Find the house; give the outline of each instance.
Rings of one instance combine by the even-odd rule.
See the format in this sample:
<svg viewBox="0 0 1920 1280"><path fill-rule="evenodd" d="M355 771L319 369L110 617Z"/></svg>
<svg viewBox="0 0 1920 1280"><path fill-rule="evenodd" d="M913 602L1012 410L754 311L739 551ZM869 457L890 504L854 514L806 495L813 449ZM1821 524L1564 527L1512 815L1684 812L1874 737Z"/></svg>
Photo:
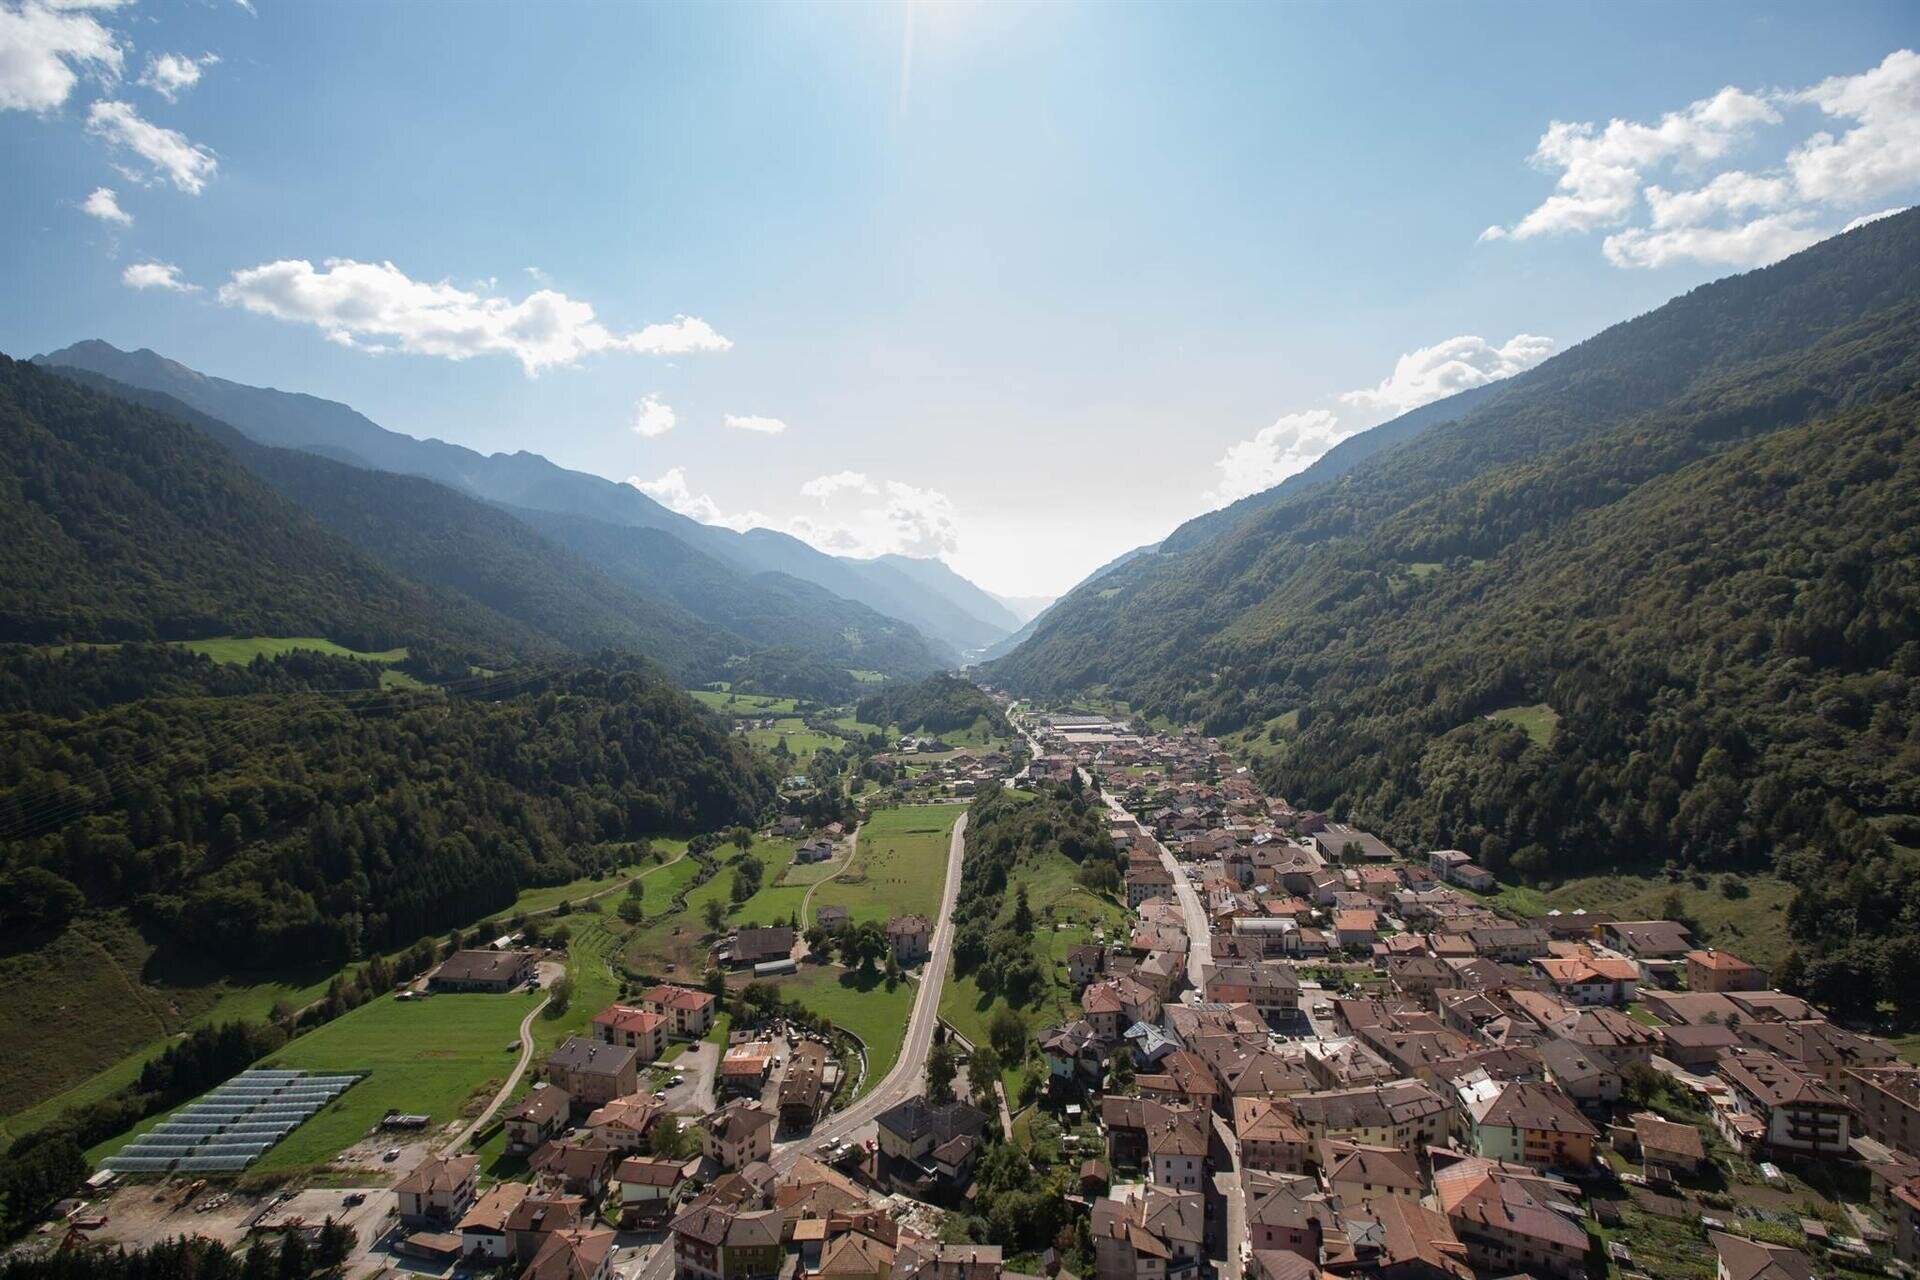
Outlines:
<svg viewBox="0 0 1920 1280"><path fill-rule="evenodd" d="M816 909L816 925L830 933L835 933L848 927L851 918L845 906L833 905L826 905Z"/></svg>
<svg viewBox="0 0 1920 1280"><path fill-rule="evenodd" d="M1442 880L1450 880L1453 870L1471 862L1471 856L1461 850L1434 850L1428 854L1428 865L1432 874Z"/></svg>
<svg viewBox="0 0 1920 1280"><path fill-rule="evenodd" d="M1378 1280L1472 1280L1473 1274L1467 1263L1467 1247L1458 1239L1447 1216L1420 1203L1399 1197L1383 1197L1344 1206L1338 1223L1346 1238L1345 1249L1323 1261L1326 1269L1337 1274L1360 1274Z"/></svg>
<svg viewBox="0 0 1920 1280"><path fill-rule="evenodd" d="M781 1124L796 1130L810 1127L829 1098L826 1080L829 1057L825 1047L816 1041L808 1040L800 1043L792 1052L778 1094L778 1116Z"/></svg>
<svg viewBox="0 0 1920 1280"><path fill-rule="evenodd" d="M1247 1241L1256 1256L1276 1253L1317 1264L1328 1236L1338 1237L1336 1207L1313 1180L1302 1176L1284 1176L1251 1171L1241 1174L1244 1188ZM1312 1280L1320 1280L1317 1266Z"/></svg>
<svg viewBox="0 0 1920 1280"><path fill-rule="evenodd" d="M1880 1068L1854 1068L1846 1072L1844 1087L1859 1129L1874 1140L1911 1155L1920 1156L1920 1070L1903 1066Z"/></svg>
<svg viewBox="0 0 1920 1280"><path fill-rule="evenodd" d="M1851 1110L1846 1098L1817 1078L1772 1055L1749 1052L1722 1058L1716 1072L1731 1088L1736 1108L1763 1125L1763 1143L1782 1150L1835 1156L1848 1150Z"/></svg>
<svg viewBox="0 0 1920 1280"><path fill-rule="evenodd" d="M1469 862L1454 867L1448 875L1450 882L1465 888L1479 892L1492 892L1497 886L1497 880L1493 873L1476 863Z"/></svg>
<svg viewBox="0 0 1920 1280"><path fill-rule="evenodd" d="M612 1180L619 1190L621 1223L630 1227L645 1223L659 1223L670 1210L683 1173L677 1161L630 1155L615 1168Z"/></svg>
<svg viewBox="0 0 1920 1280"><path fill-rule="evenodd" d="M1106 972L1107 964L1107 953L1102 947L1083 944L1070 947L1067 956L1069 982L1077 992Z"/></svg>
<svg viewBox="0 0 1920 1280"><path fill-rule="evenodd" d="M664 1014L639 1007L613 1004L592 1019L593 1037L603 1043L634 1048L640 1061L651 1062L657 1060L666 1050L669 1021Z"/></svg>
<svg viewBox="0 0 1920 1280"><path fill-rule="evenodd" d="M1920 1177L1913 1177L1895 1186L1890 1191L1890 1215L1894 1224L1894 1249L1896 1257L1911 1267L1920 1262Z"/></svg>
<svg viewBox="0 0 1920 1280"><path fill-rule="evenodd" d="M1286 1100L1237 1096L1232 1103L1233 1128L1239 1145L1240 1163L1244 1168L1270 1173L1296 1175L1305 1173L1312 1149L1310 1137L1298 1120L1292 1104Z"/></svg>
<svg viewBox="0 0 1920 1280"><path fill-rule="evenodd" d="M1130 866L1125 875L1125 888L1129 910L1137 910L1145 902L1153 898L1172 898L1174 891L1174 878L1164 867L1156 863L1149 865Z"/></svg>
<svg viewBox="0 0 1920 1280"><path fill-rule="evenodd" d="M1377 837L1346 824L1328 823L1312 836L1314 850L1328 863L1360 864L1365 863L1386 864L1400 861L1399 854Z"/></svg>
<svg viewBox="0 0 1920 1280"><path fill-rule="evenodd" d="M1529 926L1502 924L1481 926L1467 930L1468 936L1478 954L1500 963L1523 964L1532 959L1548 954L1550 938L1544 930Z"/></svg>
<svg viewBox="0 0 1920 1280"><path fill-rule="evenodd" d="M1581 1008L1566 1013L1546 1024L1551 1033L1577 1045L1589 1056L1620 1071L1630 1064L1649 1065L1660 1040L1658 1032L1614 1008Z"/></svg>
<svg viewBox="0 0 1920 1280"><path fill-rule="evenodd" d="M1669 960L1681 958L1692 948L1690 931L1677 922L1666 920L1645 921L1610 921L1601 926L1603 936L1611 947L1635 958L1643 960L1654 959Z"/></svg>
<svg viewBox="0 0 1920 1280"><path fill-rule="evenodd" d="M1578 1044L1555 1037L1538 1046L1537 1051L1546 1079L1582 1106L1599 1107L1619 1100L1622 1083L1618 1069L1604 1059L1589 1054Z"/></svg>
<svg viewBox="0 0 1920 1280"><path fill-rule="evenodd" d="M781 814L777 820L774 828L775 834L785 837L790 837L800 834L805 828L805 823L802 817L796 814Z"/></svg>
<svg viewBox="0 0 1920 1280"><path fill-rule="evenodd" d="M513 1259L523 1266L529 1265L551 1234L579 1227L588 1218L584 1200L578 1196L538 1191L525 1195L508 1215L506 1225Z"/></svg>
<svg viewBox="0 0 1920 1280"><path fill-rule="evenodd" d="M643 1091L624 1097L615 1099L592 1111L586 1119L586 1127L598 1144L619 1152L638 1151L647 1144L652 1129L665 1111L664 1103L652 1094Z"/></svg>
<svg viewBox="0 0 1920 1280"><path fill-rule="evenodd" d="M696 1040L706 1035L711 1028L715 1014L716 998L710 993L672 984L662 984L649 989L641 996L641 1007L650 1012L661 1014L668 1019L668 1035L674 1039Z"/></svg>
<svg viewBox="0 0 1920 1280"><path fill-rule="evenodd" d="M620 1158L619 1152L595 1142L573 1139L551 1141L536 1151L528 1163L544 1186L557 1186L566 1193L580 1196L590 1204L597 1202L606 1188L609 1174Z"/></svg>
<svg viewBox="0 0 1920 1280"><path fill-rule="evenodd" d="M475 1199L479 1157L469 1154L429 1156L395 1184L398 1213L404 1223L414 1226L451 1226L458 1223Z"/></svg>
<svg viewBox="0 0 1920 1280"><path fill-rule="evenodd" d="M550 1233L521 1276L521 1280L608 1280L613 1275L612 1262L616 1233L611 1230L575 1229Z"/></svg>
<svg viewBox="0 0 1920 1280"><path fill-rule="evenodd" d="M886 926L886 934L896 963L903 967L910 967L925 961L931 954L932 925L925 916L915 914L892 918Z"/></svg>
<svg viewBox="0 0 1920 1280"><path fill-rule="evenodd" d="M736 929L734 935L731 961L736 968L790 958L795 944L795 931L787 926Z"/></svg>
<svg viewBox="0 0 1920 1280"><path fill-rule="evenodd" d="M1135 1082L1141 1096L1159 1101L1176 1103L1211 1111L1219 1092L1219 1085L1208 1063L1186 1049L1174 1049L1160 1057L1157 1071L1138 1075Z"/></svg>
<svg viewBox="0 0 1920 1280"><path fill-rule="evenodd" d="M1331 1140L1322 1144L1318 1160L1323 1180L1329 1192L1345 1203L1395 1195L1417 1201L1426 1191L1416 1153L1398 1148Z"/></svg>
<svg viewBox="0 0 1920 1280"><path fill-rule="evenodd" d="M1270 1026L1277 1026L1297 1017L1300 985L1292 966L1267 961L1248 964L1209 965L1203 972L1205 999L1212 1003L1253 1005Z"/></svg>
<svg viewBox="0 0 1920 1280"><path fill-rule="evenodd" d="M1080 1019L1048 1029L1037 1039L1038 1046L1048 1063L1051 1082L1057 1085L1098 1084L1104 1076L1107 1052L1111 1042L1103 1039L1088 1020Z"/></svg>
<svg viewBox="0 0 1920 1280"><path fill-rule="evenodd" d="M1718 1231L1709 1231L1708 1236L1716 1255L1716 1280L1812 1280L1813 1270L1810 1258L1804 1252L1784 1246L1768 1244Z"/></svg>
<svg viewBox="0 0 1920 1280"><path fill-rule="evenodd" d="M1880 1068L1898 1064L1897 1053L1888 1041L1861 1035L1824 1020L1784 1022L1755 1019L1740 1021L1735 1029L1746 1047L1777 1056L1838 1090L1845 1090L1847 1073L1854 1069Z"/></svg>
<svg viewBox="0 0 1920 1280"><path fill-rule="evenodd" d="M1530 960L1533 970L1552 984L1558 994L1573 1004L1587 1006L1623 1006L1635 998L1639 973L1638 967L1631 961L1619 957L1597 956L1589 950L1584 956L1539 956Z"/></svg>
<svg viewBox="0 0 1920 1280"><path fill-rule="evenodd" d="M775 1043L759 1040L733 1045L723 1054L718 1073L718 1088L721 1096L742 1095L758 1098L763 1091L771 1072L776 1050Z"/></svg>
<svg viewBox="0 0 1920 1280"><path fill-rule="evenodd" d="M506 1225L513 1212L533 1190L526 1183L500 1182L478 1198L460 1220L457 1228L462 1238L462 1251L466 1256L491 1261L503 1261L512 1255L512 1241Z"/></svg>
<svg viewBox="0 0 1920 1280"><path fill-rule="evenodd" d="M772 1280L780 1274L784 1252L782 1246L783 1214L776 1209L737 1212L711 1203L688 1209L672 1220L671 1227L677 1280Z"/></svg>
<svg viewBox="0 0 1920 1280"><path fill-rule="evenodd" d="M505 993L524 985L535 976L536 953L528 950L502 950L470 949L454 952L434 970L428 981L428 988L435 992L472 992Z"/></svg>
<svg viewBox="0 0 1920 1280"><path fill-rule="evenodd" d="M1330 1138L1410 1149L1435 1144L1447 1131L1448 1104L1429 1084L1415 1079L1369 1086L1304 1094L1293 1099L1296 1114L1316 1145Z"/></svg>
<svg viewBox="0 0 1920 1280"><path fill-rule="evenodd" d="M963 1102L954 1102L938 1106L930 1105L923 1096L908 1098L877 1116L879 1150L883 1156L916 1165L925 1165L936 1149L962 1137L977 1141L989 1122L985 1113Z"/></svg>
<svg viewBox="0 0 1920 1280"><path fill-rule="evenodd" d="M1497 1081L1477 1072L1456 1086L1460 1134L1464 1148L1481 1157L1541 1168L1557 1167L1583 1171L1593 1166L1593 1145L1598 1133L1565 1093L1551 1085L1519 1081Z"/></svg>
<svg viewBox="0 0 1920 1280"><path fill-rule="evenodd" d="M1766 989L1767 981L1765 972L1728 952L1710 948L1686 952L1685 959L1688 990L1706 992L1754 991Z"/></svg>
<svg viewBox="0 0 1920 1280"><path fill-rule="evenodd" d="M817 838L812 840L802 842L796 846L793 861L798 864L810 864L828 861L834 856L834 847L831 841L823 838Z"/></svg>
<svg viewBox="0 0 1920 1280"><path fill-rule="evenodd" d="M546 1061L545 1074L548 1080L566 1094L576 1115L584 1114L613 1100L636 1092L638 1053L633 1048L570 1036Z"/></svg>
<svg viewBox="0 0 1920 1280"><path fill-rule="evenodd" d="M1692 1125L1669 1122L1652 1112L1632 1113L1627 1124L1613 1126L1613 1141L1615 1148L1631 1158L1638 1158L1647 1170L1662 1169L1672 1173L1695 1174L1704 1166L1706 1153L1699 1130Z"/></svg>
<svg viewBox="0 0 1920 1280"><path fill-rule="evenodd" d="M703 1153L725 1170L735 1170L755 1161L765 1161L771 1154L773 1133L776 1126L775 1116L753 1101L735 1100L699 1120Z"/></svg>
<svg viewBox="0 0 1920 1280"><path fill-rule="evenodd" d="M1151 1186L1135 1187L1125 1197L1097 1199L1092 1205L1090 1227L1095 1259L1095 1280L1178 1280L1199 1275L1205 1250L1206 1225L1204 1199L1200 1194Z"/></svg>
<svg viewBox="0 0 1920 1280"><path fill-rule="evenodd" d="M565 1090L548 1083L536 1083L524 1099L506 1114L503 1123L509 1151L519 1153L531 1152L566 1129L571 1111L571 1101Z"/></svg>
<svg viewBox="0 0 1920 1280"><path fill-rule="evenodd" d="M1483 1159L1465 1158L1434 1169L1433 1205L1444 1213L1467 1252L1467 1260L1477 1273L1488 1275L1530 1275L1575 1280L1586 1276L1589 1239L1577 1216L1579 1194L1569 1184L1522 1168Z"/></svg>
<svg viewBox="0 0 1920 1280"><path fill-rule="evenodd" d="M1333 911L1332 922L1335 945L1341 949L1361 950L1370 946L1378 938L1378 913L1370 909L1345 909Z"/></svg>

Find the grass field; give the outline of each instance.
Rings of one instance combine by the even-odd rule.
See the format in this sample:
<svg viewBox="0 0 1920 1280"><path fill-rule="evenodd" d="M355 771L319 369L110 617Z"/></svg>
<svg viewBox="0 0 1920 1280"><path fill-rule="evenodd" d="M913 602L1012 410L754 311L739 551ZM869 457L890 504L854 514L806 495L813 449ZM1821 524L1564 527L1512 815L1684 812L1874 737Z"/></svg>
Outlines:
<svg viewBox="0 0 1920 1280"><path fill-rule="evenodd" d="M604 876L583 878L565 884L527 889L522 891L506 914L522 914L550 910L564 900L576 906L589 899L605 893L610 904L618 900L618 893L608 893L637 876L645 876L651 889L654 882L669 874L668 867L684 854L687 842L683 839L659 838L651 841L653 848L669 861L666 865L649 861L631 862Z"/></svg>
<svg viewBox="0 0 1920 1280"><path fill-rule="evenodd" d="M834 725L842 729L865 736L884 732L884 727L859 720L855 714L849 714L837 718L832 721Z"/></svg>
<svg viewBox="0 0 1920 1280"><path fill-rule="evenodd" d="M937 915L953 826L964 809L957 805L905 806L877 811L861 829L857 857L841 877L815 891L812 907L835 905L846 907L854 922L885 921L897 915L916 913L932 918Z"/></svg>
<svg viewBox="0 0 1920 1280"><path fill-rule="evenodd" d="M804 966L800 973L778 980L781 991L790 998L799 1000L815 1013L858 1036L868 1047L868 1071L859 1091L862 1096L890 1071L898 1058L918 985L903 980L890 992L880 974L864 981L837 966Z"/></svg>
<svg viewBox="0 0 1920 1280"><path fill-rule="evenodd" d="M707 689L688 690L695 700L710 708L736 718L793 715L797 709L797 702L794 698L729 692Z"/></svg>
<svg viewBox="0 0 1920 1280"><path fill-rule="evenodd" d="M849 669L848 673L856 682L871 684L877 684L884 683L887 678L883 673L877 671L856 669Z"/></svg>
<svg viewBox="0 0 1920 1280"><path fill-rule="evenodd" d="M1499 709L1489 714L1488 719L1511 722L1523 729L1534 743L1543 747L1549 746L1560 719L1558 712L1545 703Z"/></svg>
<svg viewBox="0 0 1920 1280"><path fill-rule="evenodd" d="M1669 893L1678 893L1685 913L1701 924L1705 936L1697 940L1730 950L1749 962L1768 968L1775 967L1791 947L1785 912L1794 895L1791 885L1771 875L1743 873L1738 879L1749 891L1745 898L1727 898L1719 889L1719 877L1710 877L1704 889L1684 879L1675 884L1662 877L1613 875L1572 879L1551 887L1506 886L1489 896L1496 906L1514 916L1537 916L1552 908L1604 910L1621 919L1662 918Z"/></svg>
<svg viewBox="0 0 1920 1280"><path fill-rule="evenodd" d="M251 1174L288 1173L320 1165L361 1138L390 1109L430 1114L436 1127L456 1119L468 1098L490 1082L504 1080L515 1059L507 1049L527 1011L538 1003L538 996L462 994L409 1002L378 998L290 1042L262 1063L277 1067L326 1072L364 1072L367 1077L275 1146L247 1172ZM161 1121L158 1115L87 1153L95 1162Z"/></svg>
<svg viewBox="0 0 1920 1280"><path fill-rule="evenodd" d="M397 663L409 657L405 647L375 652L352 650L321 637L220 637L212 639L178 642L178 646L210 657L219 662L240 665L248 664L257 656L274 657L300 650L317 652L328 655L351 657L383 664Z"/></svg>
<svg viewBox="0 0 1920 1280"><path fill-rule="evenodd" d="M803 764L822 748L837 748L842 744L838 738L809 729L803 720L796 718L783 718L776 721L773 728L755 728L747 731L745 737L754 746L771 751L779 741L785 741L789 751L795 760Z"/></svg>

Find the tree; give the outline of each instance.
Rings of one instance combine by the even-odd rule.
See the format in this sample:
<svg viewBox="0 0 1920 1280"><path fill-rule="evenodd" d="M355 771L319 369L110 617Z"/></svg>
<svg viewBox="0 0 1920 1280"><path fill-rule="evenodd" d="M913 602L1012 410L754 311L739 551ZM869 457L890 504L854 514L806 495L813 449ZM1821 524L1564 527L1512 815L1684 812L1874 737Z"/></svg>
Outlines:
<svg viewBox="0 0 1920 1280"><path fill-rule="evenodd" d="M710 932L717 933L721 931L727 916L727 905L718 899L709 899L704 905L702 913L706 924Z"/></svg>
<svg viewBox="0 0 1920 1280"><path fill-rule="evenodd" d="M925 1067L925 1095L929 1103L937 1105L954 1101L954 1082L957 1072L956 1054L950 1044L938 1044L930 1049Z"/></svg>
<svg viewBox="0 0 1920 1280"><path fill-rule="evenodd" d="M550 998L547 1016L556 1017L566 1012L574 995L575 987L574 980L570 972L564 974L553 983L550 989Z"/></svg>
<svg viewBox="0 0 1920 1280"><path fill-rule="evenodd" d="M618 905L617 914L623 922L631 925L639 923L645 917L645 910L644 903L636 897L627 897Z"/></svg>
<svg viewBox="0 0 1920 1280"><path fill-rule="evenodd" d="M1113 1051L1109 1061L1109 1074L1108 1087L1110 1092L1118 1094L1130 1093L1135 1083L1135 1070L1130 1050L1127 1045L1122 1044Z"/></svg>
<svg viewBox="0 0 1920 1280"><path fill-rule="evenodd" d="M979 1105L988 1106L993 1098L993 1086L998 1083L1001 1072L1001 1063L997 1053L989 1043L975 1047L968 1063L968 1076L973 1100Z"/></svg>
<svg viewBox="0 0 1920 1280"><path fill-rule="evenodd" d="M728 841L744 853L752 848L755 833L749 828L743 825L733 827L728 834Z"/></svg>
<svg viewBox="0 0 1920 1280"><path fill-rule="evenodd" d="M1034 928L1034 917L1029 902L1025 883L1021 883L1017 888L1011 927L1018 936L1027 937L1032 935Z"/></svg>
<svg viewBox="0 0 1920 1280"><path fill-rule="evenodd" d="M693 1135L683 1127L675 1115L668 1113L658 1118L649 1136L650 1146L654 1155L669 1159L684 1159L691 1155L694 1145Z"/></svg>
<svg viewBox="0 0 1920 1280"><path fill-rule="evenodd" d="M990 1044L1003 1062L1016 1064L1026 1060L1028 1044L1028 1026L1025 1018L1014 1009L1002 1007L993 1016L989 1023L988 1030Z"/></svg>

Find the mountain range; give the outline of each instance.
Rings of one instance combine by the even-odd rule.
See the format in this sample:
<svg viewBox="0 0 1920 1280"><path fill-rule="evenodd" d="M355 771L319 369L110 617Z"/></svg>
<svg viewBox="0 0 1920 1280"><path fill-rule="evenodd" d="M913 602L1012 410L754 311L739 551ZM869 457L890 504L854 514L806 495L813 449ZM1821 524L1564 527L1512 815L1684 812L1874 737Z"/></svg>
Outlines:
<svg viewBox="0 0 1920 1280"><path fill-rule="evenodd" d="M487 455L438 440L421 440L380 426L343 403L208 376L148 350L128 352L92 339L34 358L45 367L91 374L135 391L159 395L235 430L254 444L326 459L332 470L280 458L273 464L278 478L306 504L341 495L350 478L341 468L415 478L437 486L439 493L362 480L352 527L385 544L377 521L414 518L396 506L409 491L450 511L445 491L501 510L510 520L572 554L523 544L525 554L552 556L577 578L581 563L642 597L687 634L680 610L733 634L734 640L709 635L705 642L795 646L852 666L896 674L918 674L958 663L962 654L990 646L1019 627L1021 617L940 562L888 555L866 560L828 555L789 535L766 529L739 531L700 523L662 505L629 485L566 469L529 452ZM592 580L586 594L607 599L608 582Z"/></svg>

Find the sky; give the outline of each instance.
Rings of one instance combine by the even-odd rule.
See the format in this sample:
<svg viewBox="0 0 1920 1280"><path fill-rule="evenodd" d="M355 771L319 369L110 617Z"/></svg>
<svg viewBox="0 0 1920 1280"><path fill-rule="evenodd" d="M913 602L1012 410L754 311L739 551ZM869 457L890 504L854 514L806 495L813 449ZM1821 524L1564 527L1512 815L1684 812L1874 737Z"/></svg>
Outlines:
<svg viewBox="0 0 1920 1280"><path fill-rule="evenodd" d="M0 0L0 351L20 358L89 337L155 350L211 374L344 400L391 429L493 451L527 450L623 482L705 521L785 528L834 553L936 555L991 591L1046 596L1196 514L1278 482L1348 435L1453 391L1514 373L1702 282L1764 264L1920 195L1920 12L1906 3L1759 4L581 4Z"/></svg>

